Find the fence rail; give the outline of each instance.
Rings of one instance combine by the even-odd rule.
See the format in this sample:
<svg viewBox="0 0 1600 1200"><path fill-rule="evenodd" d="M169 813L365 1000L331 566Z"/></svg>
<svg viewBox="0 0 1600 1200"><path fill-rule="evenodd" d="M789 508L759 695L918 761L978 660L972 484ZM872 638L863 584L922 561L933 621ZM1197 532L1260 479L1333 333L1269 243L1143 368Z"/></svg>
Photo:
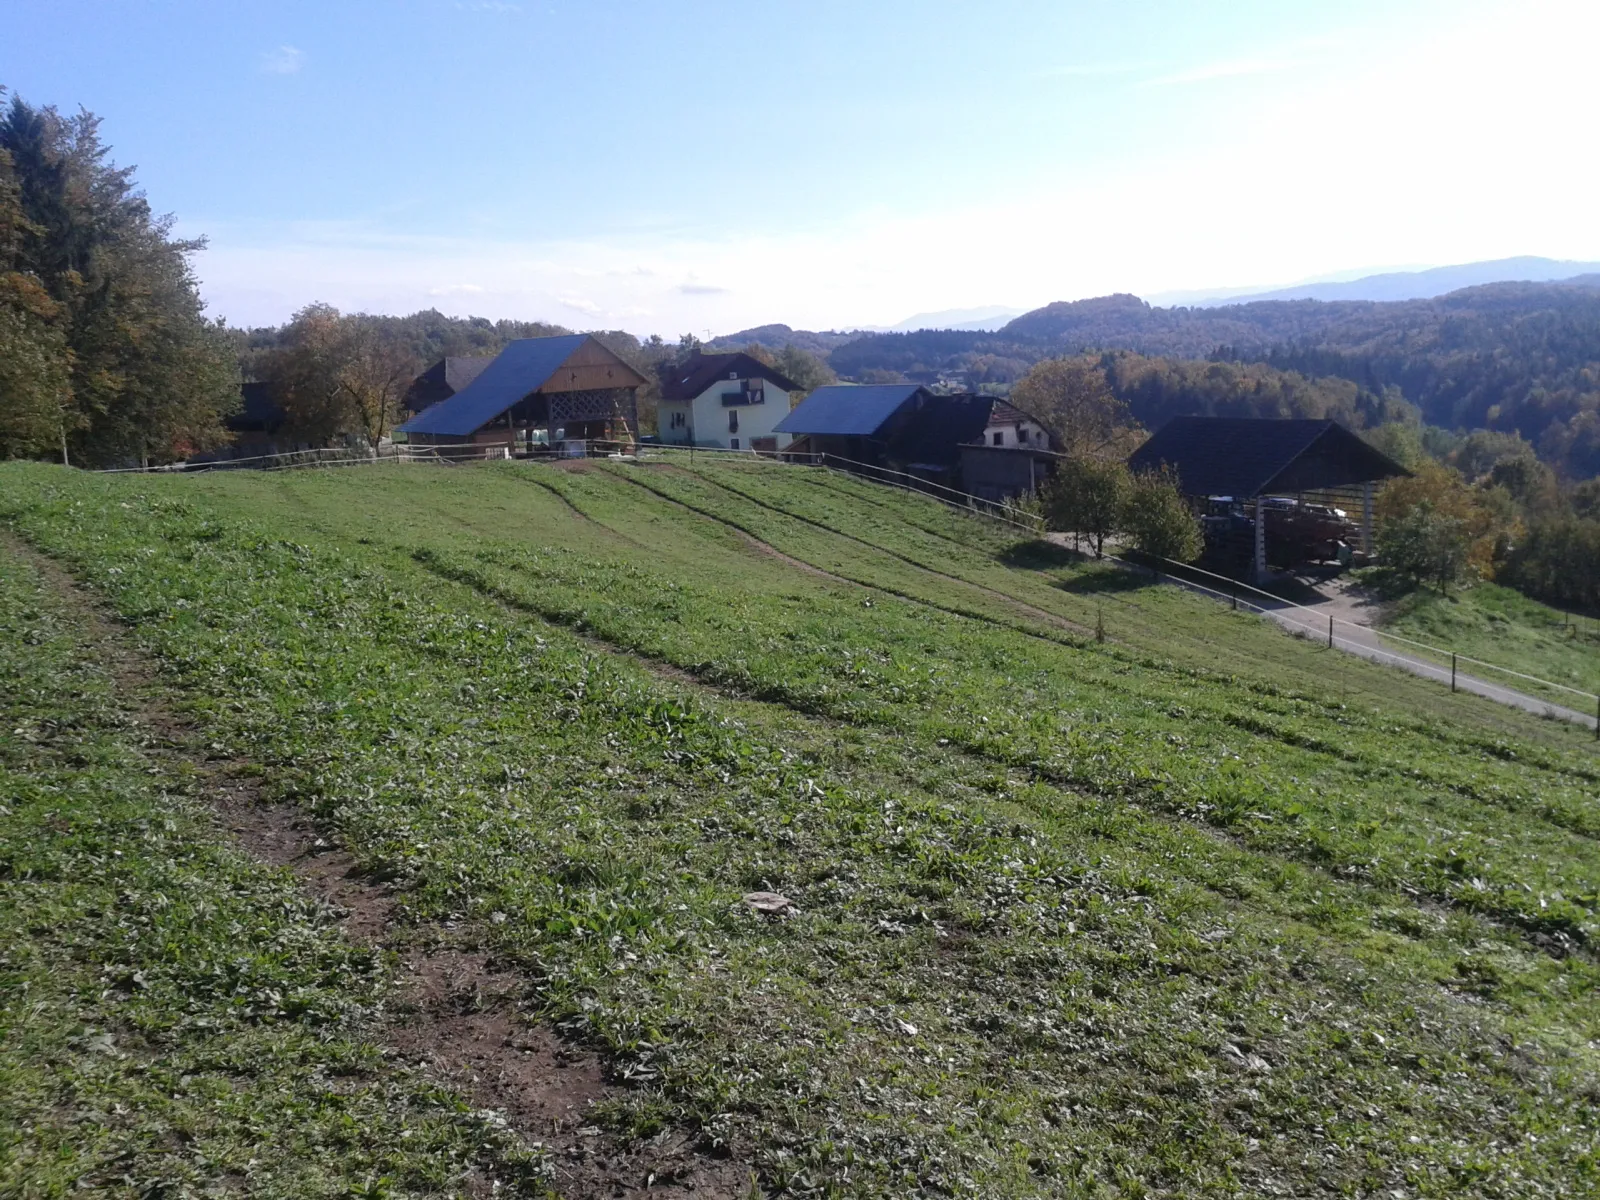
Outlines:
<svg viewBox="0 0 1600 1200"><path fill-rule="evenodd" d="M917 493L942 504L1034 535L1044 532L1038 518L1016 506L989 500L907 473L827 453L752 450L620 441L593 440L583 443L585 456L646 460L703 455L771 467L809 466ZM1127 569L1150 569L1188 587L1239 606L1242 592L1265 598L1267 603L1243 599L1244 607L1320 637L1325 629L1332 646L1337 625L1410 646L1450 661L1453 681L1456 665L1462 663L1596 703L1596 732L1600 737L1600 695L1328 614L1235 579L1161 557L1140 554L1137 559L1113 554L1108 560ZM434 446L396 445L371 455L342 450L307 450L237 459L103 470L103 474L154 473L192 474L231 469L280 470L419 463L452 466L464 463L501 460L514 456L513 444ZM1398 665L1420 662L1361 643L1362 656L1393 660ZM553 460L577 456L554 451L530 457ZM1315 615L1315 626L1289 613ZM1222 587L1201 583L1201 578L1213 581Z"/></svg>

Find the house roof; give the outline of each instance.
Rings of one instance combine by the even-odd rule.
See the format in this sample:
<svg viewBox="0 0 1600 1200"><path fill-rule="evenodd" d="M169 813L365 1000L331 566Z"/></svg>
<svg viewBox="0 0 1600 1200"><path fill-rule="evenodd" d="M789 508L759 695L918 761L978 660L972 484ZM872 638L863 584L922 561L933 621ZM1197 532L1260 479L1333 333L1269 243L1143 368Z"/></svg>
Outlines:
<svg viewBox="0 0 1600 1200"><path fill-rule="evenodd" d="M662 398L666 400L693 400L719 380L761 378L788 392L799 391L799 386L780 372L746 353L707 354L696 352L681 364L677 364L664 375L661 388Z"/></svg>
<svg viewBox="0 0 1600 1200"><path fill-rule="evenodd" d="M405 407L413 414L419 412L465 388L496 356L489 355L472 357L448 357L441 359L417 376L408 389L404 399Z"/></svg>
<svg viewBox="0 0 1600 1200"><path fill-rule="evenodd" d="M1129 466L1136 471L1169 467L1176 471L1181 489L1189 495L1250 497L1267 494L1300 492L1377 481L1407 474L1405 469L1332 420L1180 417L1170 420L1130 457Z"/></svg>
<svg viewBox="0 0 1600 1200"><path fill-rule="evenodd" d="M583 334L513 340L462 389L397 427L397 432L465 437L477 431L544 384L590 337Z"/></svg>
<svg viewBox="0 0 1600 1200"><path fill-rule="evenodd" d="M988 420L988 425L992 426L1003 425L1016 425L1026 421L1035 424L1042 424L1037 419L1004 401L996 400Z"/></svg>
<svg viewBox="0 0 1600 1200"><path fill-rule="evenodd" d="M929 394L918 384L894 384L890 385L831 385L817 388L774 427L775 431L795 435L871 436L908 401L918 393Z"/></svg>
<svg viewBox="0 0 1600 1200"><path fill-rule="evenodd" d="M443 382L454 392L459 392L476 379L496 357L491 355L470 357L448 357L443 360L442 367Z"/></svg>

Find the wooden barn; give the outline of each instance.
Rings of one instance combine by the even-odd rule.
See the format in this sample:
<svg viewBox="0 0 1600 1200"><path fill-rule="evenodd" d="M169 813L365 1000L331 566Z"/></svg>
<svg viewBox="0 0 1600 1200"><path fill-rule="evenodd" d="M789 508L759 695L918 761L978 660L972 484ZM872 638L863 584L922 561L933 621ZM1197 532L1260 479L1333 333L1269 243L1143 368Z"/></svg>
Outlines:
<svg viewBox="0 0 1600 1200"><path fill-rule="evenodd" d="M532 445L565 443L570 449L594 441L634 442L637 438L637 391L647 380L590 335L569 335L512 341L457 392L427 408L396 428L397 437L415 445L488 447L502 444L513 452Z"/></svg>
<svg viewBox="0 0 1600 1200"><path fill-rule="evenodd" d="M994 401L988 396L936 394L917 384L834 385L817 388L774 427L777 433L792 435L791 451L827 454L856 469L885 468L946 486L958 486L961 446L983 436Z"/></svg>
<svg viewBox="0 0 1600 1200"><path fill-rule="evenodd" d="M418 413L445 399L449 398L464 389L493 361L494 355L480 357L452 356L442 359L416 378L403 400L406 411L411 414Z"/></svg>
<svg viewBox="0 0 1600 1200"><path fill-rule="evenodd" d="M1333 420L1178 417L1170 420L1128 459L1134 471L1172 470L1181 490L1207 521L1208 549L1227 554L1238 548L1243 562L1218 565L1249 566L1256 579L1266 578L1270 565L1293 566L1298 562L1325 558L1320 549L1338 549L1347 538L1358 539L1363 553L1372 552L1372 506L1375 484L1409 472ZM1350 517L1352 510L1361 513L1359 522Z"/></svg>

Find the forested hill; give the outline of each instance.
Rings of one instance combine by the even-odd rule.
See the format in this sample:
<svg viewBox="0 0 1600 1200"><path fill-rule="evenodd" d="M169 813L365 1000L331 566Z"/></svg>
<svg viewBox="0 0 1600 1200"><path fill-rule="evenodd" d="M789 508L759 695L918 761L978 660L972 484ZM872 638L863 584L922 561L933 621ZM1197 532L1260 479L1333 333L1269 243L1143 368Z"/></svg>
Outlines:
<svg viewBox="0 0 1600 1200"><path fill-rule="evenodd" d="M1261 361L1308 376L1344 378L1375 394L1394 388L1420 409L1425 422L1451 429L1487 428L1519 433L1539 447L1542 456L1575 476L1600 475L1600 274L1552 284L1504 283L1465 289L1432 299L1392 302L1261 301L1211 308L1154 308L1131 294L1052 304L1020 316L997 332L934 331L864 334L831 350L830 364L841 376L866 380L894 373L921 380L958 376L974 386L1006 385L1043 357L1091 351L1125 350L1165 358Z"/></svg>
<svg viewBox="0 0 1600 1200"><path fill-rule="evenodd" d="M968 354L1034 357L1038 355L1101 349L1125 349L1173 357L1204 358L1223 348L1238 356L1259 356L1289 344L1361 345L1385 334L1400 336L1430 335L1451 324L1450 338L1458 340L1465 327L1496 330L1529 317L1541 318L1542 323L1592 320L1600 310L1600 275L1589 275L1555 284L1505 283L1465 289L1432 299L1395 302L1349 301L1263 301L1206 308L1157 308L1130 294L1051 304L1019 316L996 332L948 330L861 334L832 350L831 364L846 375L862 370L955 367L954 359Z"/></svg>

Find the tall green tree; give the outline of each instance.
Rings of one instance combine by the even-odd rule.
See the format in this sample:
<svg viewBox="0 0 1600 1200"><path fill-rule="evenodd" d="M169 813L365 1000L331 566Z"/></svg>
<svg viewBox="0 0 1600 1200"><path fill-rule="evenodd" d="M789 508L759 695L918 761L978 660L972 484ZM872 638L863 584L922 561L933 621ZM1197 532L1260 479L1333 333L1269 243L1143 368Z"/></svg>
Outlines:
<svg viewBox="0 0 1600 1200"><path fill-rule="evenodd" d="M1181 563L1189 563L1198 558L1203 548L1203 538L1200 522L1179 489L1176 477L1167 471L1141 473L1134 476L1127 492L1122 515L1122 529L1134 546L1143 553Z"/></svg>
<svg viewBox="0 0 1600 1200"><path fill-rule="evenodd" d="M63 326L64 308L51 297L34 274L20 269L24 238L34 237L37 229L23 214L20 191L9 153L0 148L0 457L26 457L55 452L64 442L70 415L69 357Z"/></svg>
<svg viewBox="0 0 1600 1200"><path fill-rule="evenodd" d="M100 136L100 120L84 110L69 118L14 97L0 118L0 150L5 151L22 221L9 270L33 282L11 287L13 297L27 294L35 332L26 338L38 367L13 368L31 382L31 393L62 400L57 384L64 370L69 396L55 425L70 447L72 460L100 464L171 459L227 441L223 420L239 403L237 366L224 329L205 318L189 260L205 243L173 237L173 217L155 215L134 182L132 168L115 167ZM10 337L22 338L17 312L23 301L13 299ZM20 437L6 452L33 452ZM35 284L54 307L39 304ZM39 322L61 334L40 335ZM9 382L5 396L14 395L18 385Z"/></svg>
<svg viewBox="0 0 1600 1200"><path fill-rule="evenodd" d="M837 377L824 361L808 351L789 343L776 355L775 367L799 387L799 393L791 395L791 403L797 403L817 388L837 382Z"/></svg>
<svg viewBox="0 0 1600 1200"><path fill-rule="evenodd" d="M1047 359L1035 365L1014 387L1010 396L1016 405L1043 423L1050 434L1053 449L1072 458L1105 457L1125 458L1143 437L1126 404L1114 394L1098 361L1087 356Z"/></svg>
<svg viewBox="0 0 1600 1200"><path fill-rule="evenodd" d="M1075 458L1061 461L1055 474L1042 490L1041 498L1046 520L1052 528L1073 533L1075 541L1087 539L1097 557L1103 555L1104 538L1119 530L1132 481L1128 467L1118 459Z"/></svg>

